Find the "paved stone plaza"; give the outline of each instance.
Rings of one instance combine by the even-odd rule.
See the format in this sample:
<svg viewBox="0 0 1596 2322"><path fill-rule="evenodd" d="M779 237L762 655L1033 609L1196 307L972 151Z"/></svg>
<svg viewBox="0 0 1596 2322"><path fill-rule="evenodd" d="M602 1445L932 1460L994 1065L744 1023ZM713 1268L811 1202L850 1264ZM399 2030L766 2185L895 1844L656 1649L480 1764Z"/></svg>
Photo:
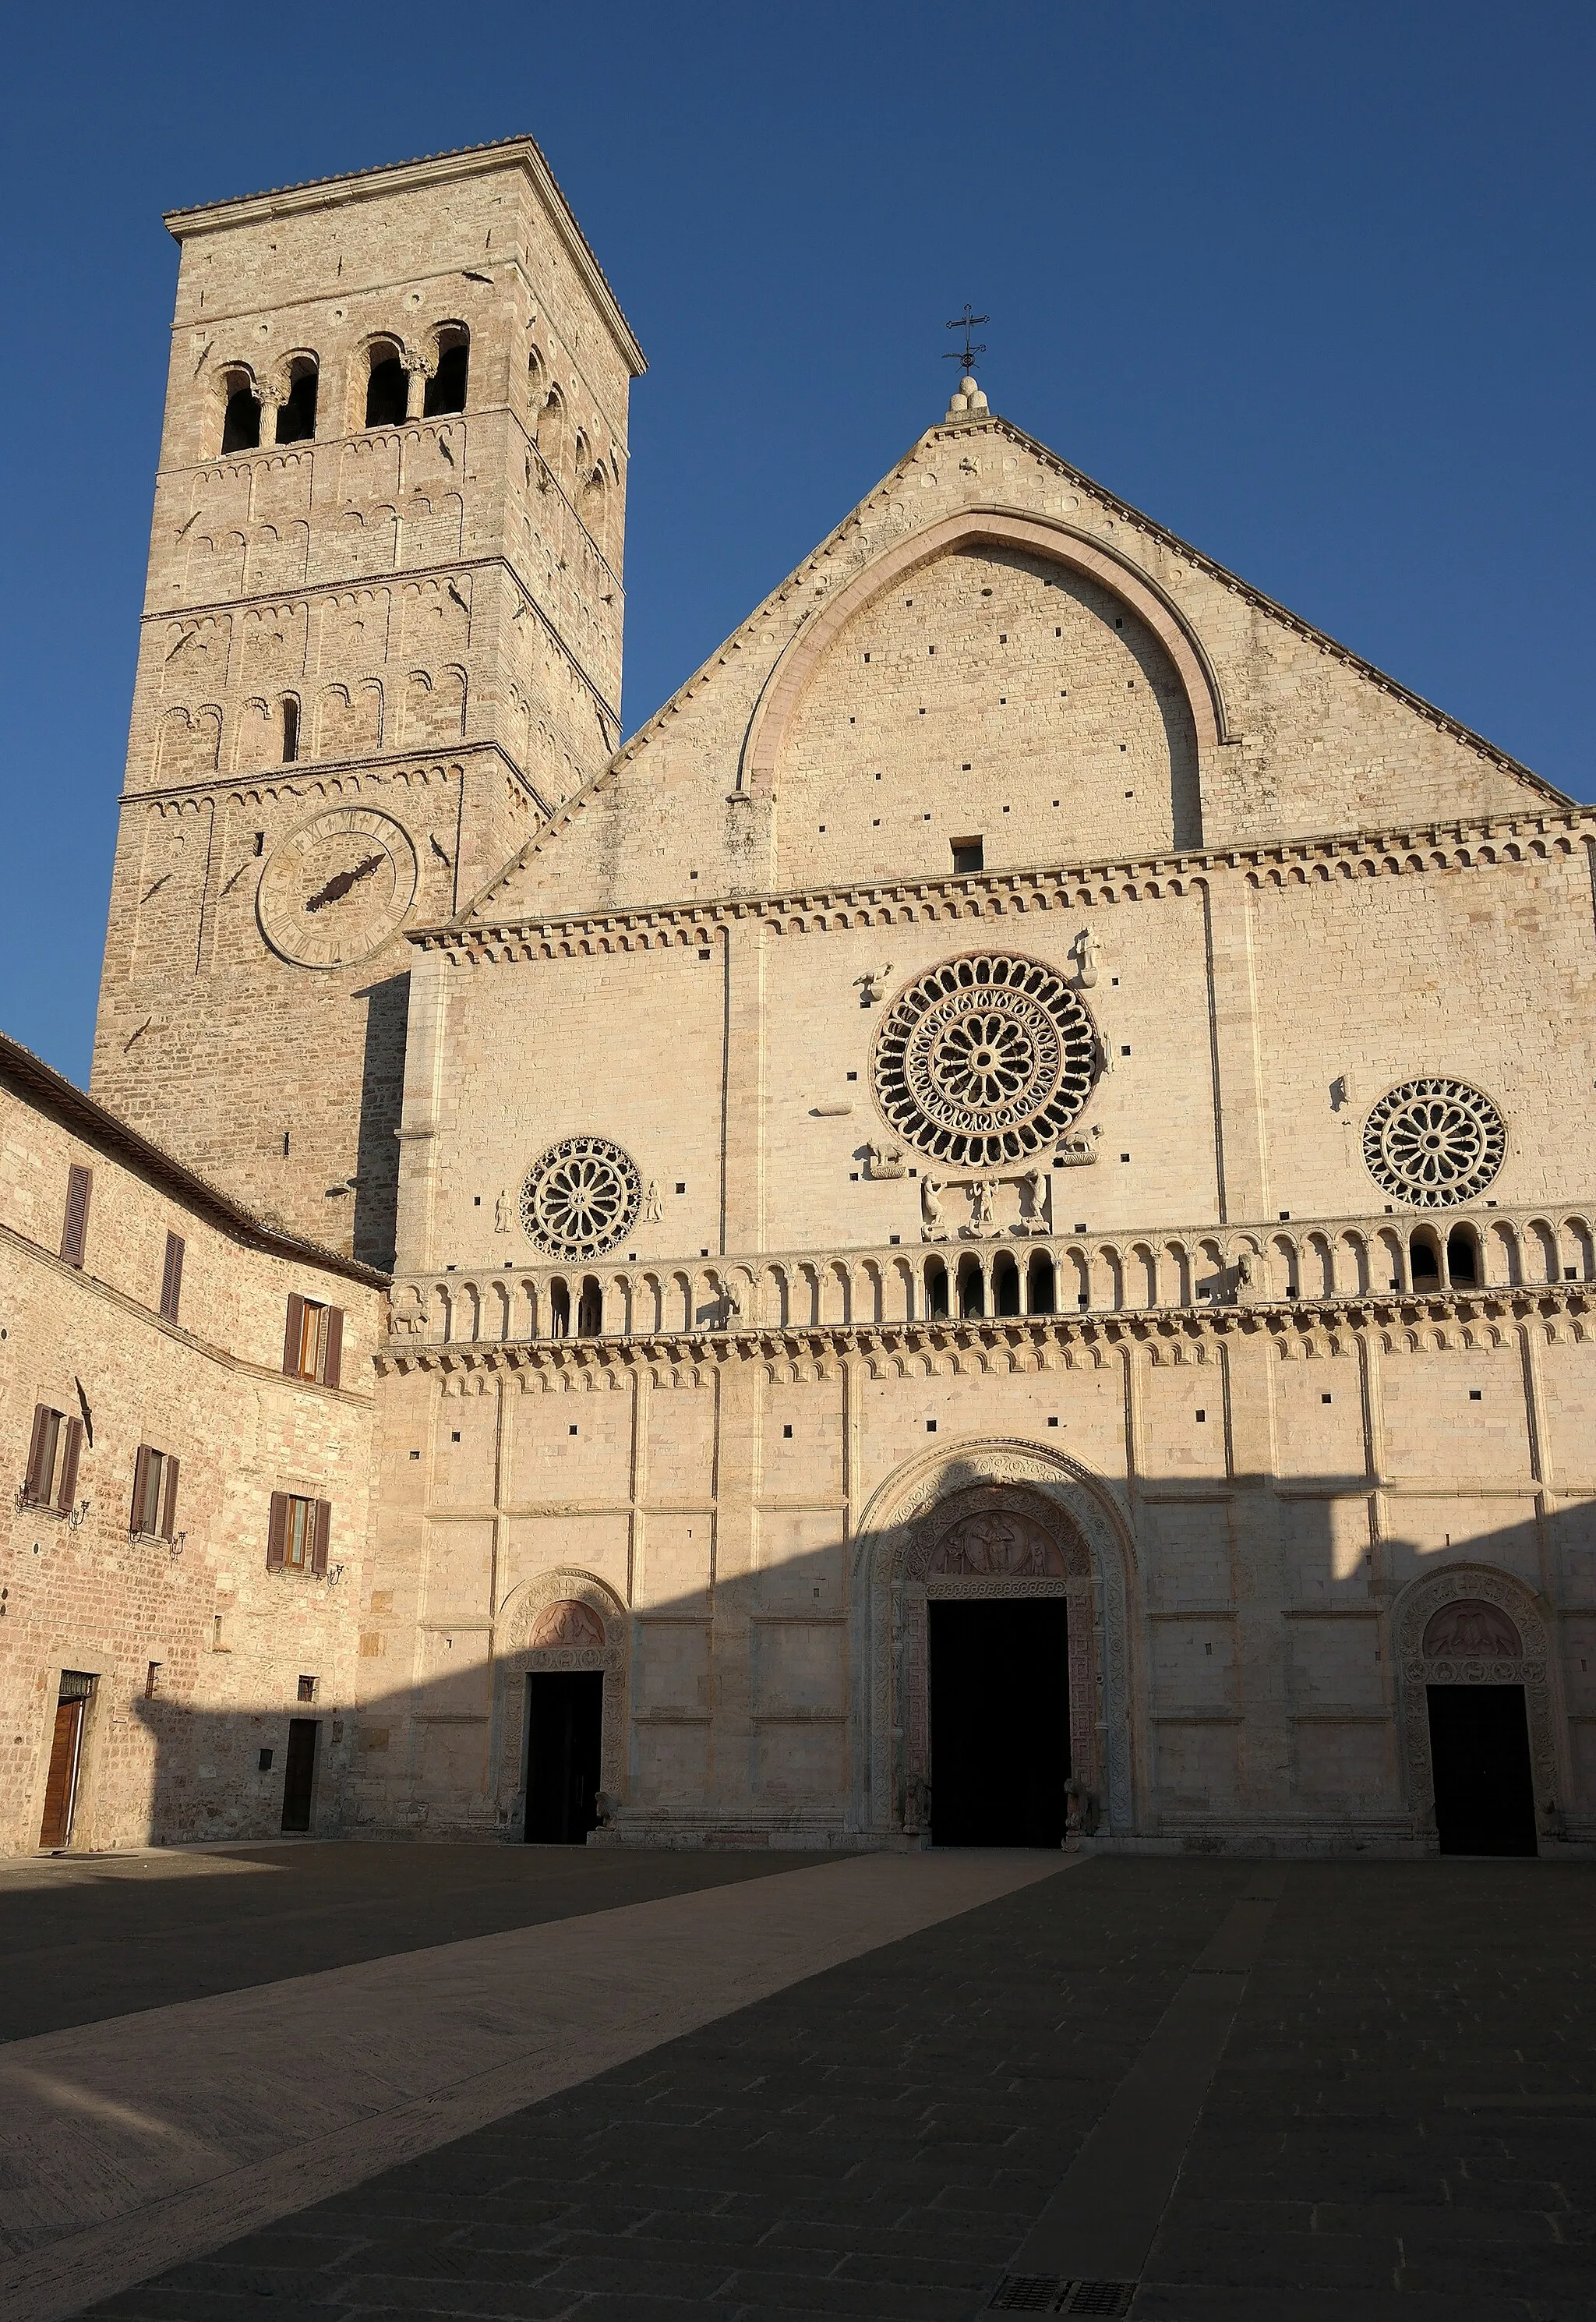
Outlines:
<svg viewBox="0 0 1596 2322"><path fill-rule="evenodd" d="M1336 2317L1581 2322L1596 2314L1590 2196L1596 2122L1589 1936L1596 1873L1530 1861L1282 1865L970 1851L842 1860L475 1848L316 1845L18 1866L0 1879L8 1975L0 2077L0 2304L15 2322L96 2311L137 2322L242 2322L247 2317L494 2316L640 2322L874 2316L959 2322L1008 2291L1029 2310L1124 2311L1165 2322ZM1070 2302L1062 2282L1120 2282L1121 2304Z"/></svg>

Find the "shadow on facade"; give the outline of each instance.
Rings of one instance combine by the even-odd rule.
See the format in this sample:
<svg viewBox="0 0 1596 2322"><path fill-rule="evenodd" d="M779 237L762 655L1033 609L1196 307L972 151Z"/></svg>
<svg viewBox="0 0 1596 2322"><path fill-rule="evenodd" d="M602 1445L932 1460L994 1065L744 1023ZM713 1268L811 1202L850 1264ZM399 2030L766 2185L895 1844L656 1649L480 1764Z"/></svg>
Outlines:
<svg viewBox="0 0 1596 2322"><path fill-rule="evenodd" d="M1434 1849L1460 1851L1533 1851L1561 1837L1596 1838L1586 1800L1596 1696L1586 1702L1575 1630L1562 1662L1545 1575L1592 1601L1590 1645L1596 1654L1596 1548L1582 1508L1473 1533L1372 1538L1366 1481L1358 1477L1246 1478L1195 1502L1190 1476L1144 1486L1127 1568L1117 1576L1042 1501L952 1457L935 1503L958 1522L917 1568L900 1533L817 1550L719 1582L714 1595L668 1595L626 1614L615 1589L575 1560L529 1577L506 1597L491 1660L474 1616L385 1632L386 1650L421 1661L416 1681L377 1687L359 1705L336 1698L319 1670L287 1679L287 1700L215 1712L156 1695L133 1705L151 1748L147 1832L156 1842L276 1837L287 1825L322 1833L518 1839L526 1825L531 1688L545 1677L590 1677L603 1706L596 1780L625 1836L673 1842L825 1844L827 1833L938 1835L938 1797L956 1787L926 1650L928 1626L948 1635L1027 1596L1064 1599L1067 1705L1053 1724L1015 1725L1012 1790L1035 1787L1035 1734L1055 1732L1054 1791L1073 1773L1106 1812L1122 1746L1127 1787L1113 1799L1114 1835L1210 1851L1266 1830L1281 1843ZM1448 1693L1450 1739L1438 1740L1433 1691ZM1275 1597L1254 1584L1278 1574Z"/></svg>
<svg viewBox="0 0 1596 2322"><path fill-rule="evenodd" d="M362 1262L388 1271L394 1266L399 1147L396 1135L401 1120L410 978L406 973L365 988L353 996L366 1001L368 1009L363 1059L354 1194L353 1255Z"/></svg>

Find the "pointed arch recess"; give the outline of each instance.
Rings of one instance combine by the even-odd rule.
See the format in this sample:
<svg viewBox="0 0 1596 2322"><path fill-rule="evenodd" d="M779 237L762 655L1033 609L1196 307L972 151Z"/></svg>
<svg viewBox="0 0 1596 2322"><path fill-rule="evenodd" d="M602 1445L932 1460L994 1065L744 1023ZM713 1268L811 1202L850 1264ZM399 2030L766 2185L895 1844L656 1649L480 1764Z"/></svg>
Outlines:
<svg viewBox="0 0 1596 2322"><path fill-rule="evenodd" d="M1427 1713L1427 1687L1430 1683L1513 1683L1524 1687L1537 1833L1542 1843L1561 1834L1560 1798L1567 1793L1557 1741L1568 1729L1555 1696L1555 1656L1550 1646L1544 1604L1530 1587L1515 1575L1488 1565L1460 1561L1410 1582L1397 1600L1394 1615L1405 1781L1417 1836L1435 1843L1435 1790ZM1520 1640L1520 1652L1436 1650L1430 1624L1443 1609L1459 1602L1495 1608L1506 1614Z"/></svg>
<svg viewBox="0 0 1596 2322"><path fill-rule="evenodd" d="M871 599L928 562L966 547L987 544L1015 549L1052 560L1098 581L1127 606L1160 639L1181 681L1194 723L1201 772L1210 753L1230 738L1218 673L1192 626L1165 591L1145 571L1103 543L1058 520L994 507L963 509L906 539L873 560L790 640L762 691L746 737L737 787L752 795L770 795L784 732L819 661L848 621Z"/></svg>

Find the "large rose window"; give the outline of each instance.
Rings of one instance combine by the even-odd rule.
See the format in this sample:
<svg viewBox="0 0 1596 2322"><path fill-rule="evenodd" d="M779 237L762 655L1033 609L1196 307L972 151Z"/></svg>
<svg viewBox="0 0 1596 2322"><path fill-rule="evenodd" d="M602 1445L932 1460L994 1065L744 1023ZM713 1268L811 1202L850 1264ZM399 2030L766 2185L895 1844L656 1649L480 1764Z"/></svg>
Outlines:
<svg viewBox="0 0 1596 2322"><path fill-rule="evenodd" d="M577 1136L552 1147L534 1163L524 1182L520 1197L520 1220L530 1240L556 1259L585 1260L599 1257L618 1246L631 1230L641 1206L641 1182L635 1165L622 1147L604 1138Z"/></svg>
<svg viewBox="0 0 1596 2322"><path fill-rule="evenodd" d="M1058 972L1035 960L1003 955L976 955L935 966L897 997L881 1025L874 1046L873 1077L878 1102L889 1124L905 1140L953 1166L984 1167L1023 1161L1062 1137L1078 1116L1093 1085L1099 1062L1097 1029L1081 1000Z"/></svg>
<svg viewBox="0 0 1596 2322"><path fill-rule="evenodd" d="M1436 1208L1454 1206L1476 1198L1494 1181L1505 1156L1507 1129L1491 1100L1469 1085L1449 1078L1424 1077L1404 1083L1383 1097L1369 1114L1363 1134L1363 1159L1372 1175L1386 1192L1413 1205Z"/></svg>

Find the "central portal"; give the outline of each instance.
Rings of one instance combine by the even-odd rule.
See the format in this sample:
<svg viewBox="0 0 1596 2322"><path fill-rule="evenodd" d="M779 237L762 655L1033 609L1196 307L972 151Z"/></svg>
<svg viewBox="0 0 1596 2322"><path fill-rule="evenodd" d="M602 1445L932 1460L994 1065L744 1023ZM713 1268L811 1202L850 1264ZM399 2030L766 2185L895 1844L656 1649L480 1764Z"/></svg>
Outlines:
<svg viewBox="0 0 1596 2322"><path fill-rule="evenodd" d="M583 1844L597 1821L596 1800L600 1783L604 1675L598 1671L535 1673L527 1678L528 1696L525 1838L528 1842Z"/></svg>
<svg viewBox="0 0 1596 2322"><path fill-rule="evenodd" d="M1064 1835L1070 1759L1066 1602L1061 1597L989 1600L962 1598L929 1604L930 1787L932 1837L937 1845L1060 1846Z"/></svg>

